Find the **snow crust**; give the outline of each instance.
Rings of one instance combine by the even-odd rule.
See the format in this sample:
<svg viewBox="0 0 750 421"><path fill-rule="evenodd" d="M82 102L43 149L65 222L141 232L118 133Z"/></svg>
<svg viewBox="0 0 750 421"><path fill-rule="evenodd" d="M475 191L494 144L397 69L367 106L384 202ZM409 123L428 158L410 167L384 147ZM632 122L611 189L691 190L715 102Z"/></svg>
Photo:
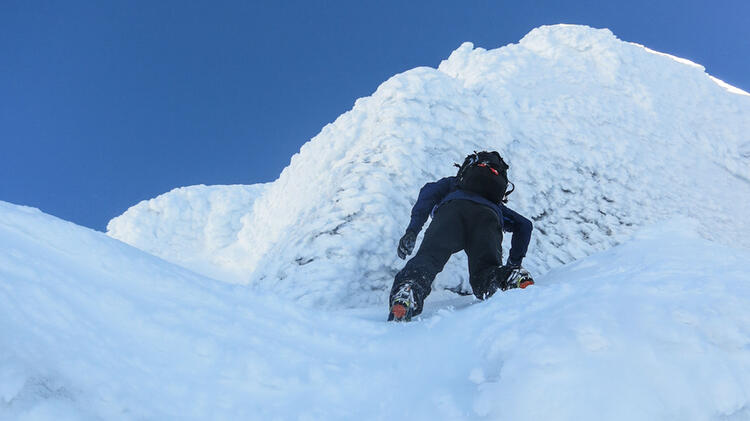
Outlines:
<svg viewBox="0 0 750 421"><path fill-rule="evenodd" d="M640 227L680 215L699 220L698 232L707 239L750 248L750 97L730 92L705 73L703 68L616 38L609 30L572 25L555 25L534 29L518 43L488 51L465 42L436 68L420 67L392 77L303 146L277 180L251 191L219 186L180 189L137 205L109 223L108 234L163 258L215 278L290 298L301 304L330 309L385 303L393 275L403 266L394 249L409 220L409 212L423 183L456 173L452 165L473 150L497 149L510 164L510 177L517 187L508 206L533 219L536 226L525 266L537 275L620 243ZM460 285L468 290L465 256L457 254L436 281L437 288ZM214 229L216 219L230 221Z"/></svg>
<svg viewBox="0 0 750 421"><path fill-rule="evenodd" d="M700 222L680 219L639 232L623 244L550 271L529 288L498 294L485 302L437 293L429 297L424 316L410 324L386 324L383 306L323 312L298 306L292 301L206 278L98 233L27 208L0 203L0 420L280 419L390 419L635 420L748 420L750 411L750 252L709 242L697 234Z"/></svg>

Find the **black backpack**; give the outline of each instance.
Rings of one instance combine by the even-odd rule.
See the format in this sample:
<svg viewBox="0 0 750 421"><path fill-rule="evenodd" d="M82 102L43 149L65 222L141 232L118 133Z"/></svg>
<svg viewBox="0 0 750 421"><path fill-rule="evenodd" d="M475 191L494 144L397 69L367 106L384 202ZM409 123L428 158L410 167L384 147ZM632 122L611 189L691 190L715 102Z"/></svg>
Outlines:
<svg viewBox="0 0 750 421"><path fill-rule="evenodd" d="M459 169L457 175L458 188L476 193L497 204L507 202L507 196L513 192L515 186L509 191L507 190L509 182L507 175L507 171L509 167L504 161L498 152L494 151L490 152L485 151L479 152L475 152L467 156L462 165L455 164Z"/></svg>

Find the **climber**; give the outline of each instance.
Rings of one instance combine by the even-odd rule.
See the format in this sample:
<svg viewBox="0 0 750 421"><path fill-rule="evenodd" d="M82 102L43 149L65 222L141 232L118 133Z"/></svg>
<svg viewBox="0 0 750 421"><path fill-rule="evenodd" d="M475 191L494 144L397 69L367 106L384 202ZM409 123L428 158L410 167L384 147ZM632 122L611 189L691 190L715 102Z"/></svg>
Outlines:
<svg viewBox="0 0 750 421"><path fill-rule="evenodd" d="M534 283L532 277L521 265L529 244L532 230L531 221L505 206L508 196L513 190L508 191L507 165L497 151L473 153L467 156L456 175L425 184L420 191L417 201L412 210L410 222L398 245L397 254L402 259L411 254L414 248L417 236L431 213L432 219L417 252L395 276L389 299L390 307L388 321L408 321L422 312L424 300L430 293L433 280L454 253L464 250L468 257L469 281L475 296L482 300L489 298L499 289L503 291L514 288L524 288ZM512 232L511 248L506 264L502 264L502 231Z"/></svg>

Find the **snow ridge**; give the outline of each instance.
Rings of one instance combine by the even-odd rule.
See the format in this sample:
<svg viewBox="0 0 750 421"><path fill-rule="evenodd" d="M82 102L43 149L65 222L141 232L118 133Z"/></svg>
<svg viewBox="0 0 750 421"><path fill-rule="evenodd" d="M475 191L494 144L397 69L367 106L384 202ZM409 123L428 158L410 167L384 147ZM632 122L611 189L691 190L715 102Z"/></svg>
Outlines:
<svg viewBox="0 0 750 421"><path fill-rule="evenodd" d="M231 255L232 246L237 240L237 233L245 223L243 220L252 209L254 201L261 195L266 188L265 184L252 185L208 186L202 185L178 188L151 200L143 201L128 210L128 218L116 218L108 224L108 235L130 244L139 244L141 249L202 274L218 279L230 280L240 278L239 274L232 272L233 262L243 260L243 255Z"/></svg>
<svg viewBox="0 0 750 421"><path fill-rule="evenodd" d="M507 291L480 303L467 296L440 302L439 291L431 296L420 319L408 324L386 324L382 306L331 312L302 308L293 302L202 277L103 235L30 209L0 202L0 365L0 420L272 419L406 419L621 420L747 420L750 403L750 253L706 241L691 231L699 224L683 218L641 233L619 246L548 272L531 288ZM403 390L419 390L419 397L405 405ZM410 352L394 356L399 348Z"/></svg>
<svg viewBox="0 0 750 421"><path fill-rule="evenodd" d="M215 278L290 297L300 303L325 308L341 308L384 303L393 275L404 264L395 255L395 245L407 224L418 190L426 182L454 174L453 164L473 150L497 149L511 165L509 176L517 187L508 206L533 219L536 227L525 266L538 274L620 243L640 227L682 215L698 220L703 238L750 248L750 164L748 151L750 127L750 98L720 87L699 65L680 62L639 45L618 40L609 30L572 25L556 25L534 29L518 43L489 51L464 43L436 68L420 67L392 77L303 146L277 180L260 189L254 201L230 206L236 224L221 236L233 241L220 247L206 247L212 236L176 236L170 232L188 232L186 224L203 233L200 218L173 217L167 210L170 196L192 202L182 190L136 206L109 223L109 235ZM456 255L436 281L436 286L467 286L465 256ZM147 205L161 214L145 220L140 210ZM163 228L156 236L150 234L157 225Z"/></svg>

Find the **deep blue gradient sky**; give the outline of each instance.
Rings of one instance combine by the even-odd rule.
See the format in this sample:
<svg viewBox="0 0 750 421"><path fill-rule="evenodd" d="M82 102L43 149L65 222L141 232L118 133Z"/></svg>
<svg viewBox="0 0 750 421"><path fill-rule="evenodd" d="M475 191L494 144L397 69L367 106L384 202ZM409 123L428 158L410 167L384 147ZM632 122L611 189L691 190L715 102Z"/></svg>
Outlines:
<svg viewBox="0 0 750 421"><path fill-rule="evenodd" d="M79 224L104 231L107 221L141 200L151 198L177 187L196 184L249 184L274 180L300 146L392 75L421 65L435 67L465 40L488 49L516 42L532 29L543 24L574 23L610 28L619 38L698 62L712 75L750 91L750 1L637 0L603 1L302 1L70 1L1 0L0 5L0 200L31 206Z"/></svg>

